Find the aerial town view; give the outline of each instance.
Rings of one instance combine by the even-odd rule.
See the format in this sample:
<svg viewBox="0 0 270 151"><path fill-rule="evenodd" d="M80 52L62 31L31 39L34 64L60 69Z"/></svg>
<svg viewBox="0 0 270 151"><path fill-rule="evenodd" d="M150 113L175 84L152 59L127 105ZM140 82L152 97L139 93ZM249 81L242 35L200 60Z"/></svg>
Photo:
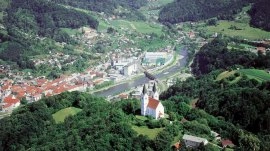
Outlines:
<svg viewBox="0 0 270 151"><path fill-rule="evenodd" d="M193 151L229 151L233 150L250 151L270 151L270 0L105 0L0 0L0 151L37 150L102 150Z"/></svg>

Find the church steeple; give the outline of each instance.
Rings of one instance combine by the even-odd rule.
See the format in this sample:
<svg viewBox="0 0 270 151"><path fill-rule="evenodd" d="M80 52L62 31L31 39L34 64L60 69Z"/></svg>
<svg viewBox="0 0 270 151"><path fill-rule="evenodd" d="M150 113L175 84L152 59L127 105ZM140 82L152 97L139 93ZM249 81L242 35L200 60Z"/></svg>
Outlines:
<svg viewBox="0 0 270 151"><path fill-rule="evenodd" d="M144 85L142 93L143 93L144 96L147 92L146 86Z"/></svg>
<svg viewBox="0 0 270 151"><path fill-rule="evenodd" d="M154 83L153 88L153 90L152 90L154 93L157 92L156 83Z"/></svg>
<svg viewBox="0 0 270 151"><path fill-rule="evenodd" d="M149 97L147 93L147 89L145 85L144 85L141 97L141 115L145 115L144 116L146 115L147 106L149 101Z"/></svg>
<svg viewBox="0 0 270 151"><path fill-rule="evenodd" d="M159 93L157 91L156 83L154 83L152 91L152 97L157 100L159 100Z"/></svg>

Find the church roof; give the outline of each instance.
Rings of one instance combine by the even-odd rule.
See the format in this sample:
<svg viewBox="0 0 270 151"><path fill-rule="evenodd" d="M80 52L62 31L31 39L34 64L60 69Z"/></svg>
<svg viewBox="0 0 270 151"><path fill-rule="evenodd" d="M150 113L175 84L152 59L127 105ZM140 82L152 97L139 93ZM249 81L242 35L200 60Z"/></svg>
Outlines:
<svg viewBox="0 0 270 151"><path fill-rule="evenodd" d="M148 107L152 109L156 109L158 106L160 102L157 100L151 97L149 97L149 101L147 107Z"/></svg>

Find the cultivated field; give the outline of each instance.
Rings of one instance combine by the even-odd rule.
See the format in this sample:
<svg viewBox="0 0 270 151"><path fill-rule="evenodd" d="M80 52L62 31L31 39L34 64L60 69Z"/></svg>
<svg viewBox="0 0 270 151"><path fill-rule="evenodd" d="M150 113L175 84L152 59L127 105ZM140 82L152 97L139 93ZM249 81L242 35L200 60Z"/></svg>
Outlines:
<svg viewBox="0 0 270 151"><path fill-rule="evenodd" d="M236 37L240 37L246 39L254 40L261 39L270 39L270 32L265 31L260 29L251 27L246 23L241 23L233 21L219 21L217 26L207 26L208 31L212 33L221 33L228 36Z"/></svg>
<svg viewBox="0 0 270 151"><path fill-rule="evenodd" d="M244 74L248 76L247 77L255 79L262 82L265 81L270 81L270 74L263 70L251 69L242 69L240 70L239 71L239 72Z"/></svg>

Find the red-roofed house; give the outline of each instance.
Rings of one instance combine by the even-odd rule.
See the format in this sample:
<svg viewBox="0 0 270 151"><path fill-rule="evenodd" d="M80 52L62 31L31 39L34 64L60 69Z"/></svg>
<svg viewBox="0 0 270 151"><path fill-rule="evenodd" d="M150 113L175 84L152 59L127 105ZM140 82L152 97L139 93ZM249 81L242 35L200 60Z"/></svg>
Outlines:
<svg viewBox="0 0 270 151"><path fill-rule="evenodd" d="M222 140L221 143L223 148L229 147L228 146L232 148L232 147L236 146L232 143L232 141L228 139L224 140Z"/></svg>
<svg viewBox="0 0 270 151"><path fill-rule="evenodd" d="M263 54L267 53L266 52L266 48L264 47L257 47L257 51Z"/></svg>
<svg viewBox="0 0 270 151"><path fill-rule="evenodd" d="M2 108L2 111L7 112L7 111L11 111L16 108L20 105L20 100L18 99L14 96L9 96L5 98L4 99L4 100L2 104L3 104L1 108Z"/></svg>
<svg viewBox="0 0 270 151"><path fill-rule="evenodd" d="M122 93L122 95L121 93L118 97L121 99L128 99L129 97L129 95L127 94Z"/></svg>
<svg viewBox="0 0 270 151"><path fill-rule="evenodd" d="M175 151L179 151L181 147L181 143L179 142L178 142L176 143L172 146L173 151L174 150Z"/></svg>
<svg viewBox="0 0 270 151"><path fill-rule="evenodd" d="M154 84L152 94L151 96L148 96L146 86L144 85L143 91L141 97L141 114L145 116L148 115L154 117L156 119L163 118L164 116L164 108L162 104L159 100L159 95L156 88L156 84Z"/></svg>

